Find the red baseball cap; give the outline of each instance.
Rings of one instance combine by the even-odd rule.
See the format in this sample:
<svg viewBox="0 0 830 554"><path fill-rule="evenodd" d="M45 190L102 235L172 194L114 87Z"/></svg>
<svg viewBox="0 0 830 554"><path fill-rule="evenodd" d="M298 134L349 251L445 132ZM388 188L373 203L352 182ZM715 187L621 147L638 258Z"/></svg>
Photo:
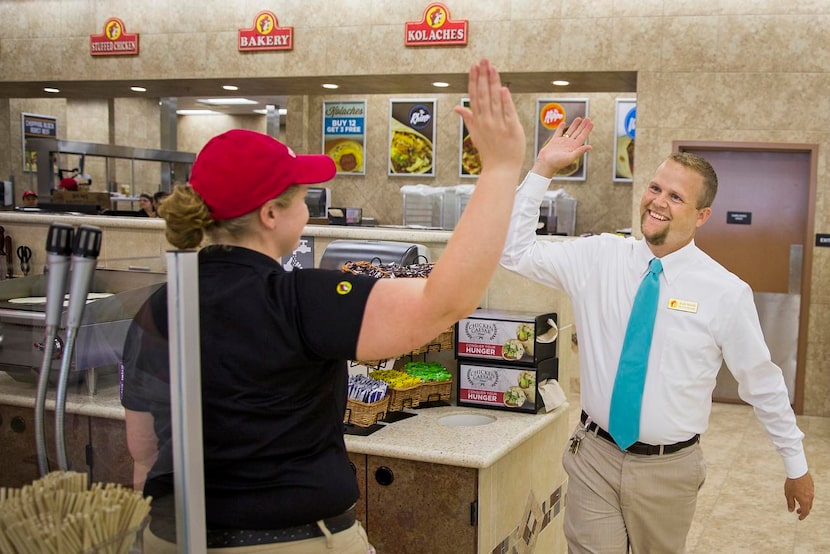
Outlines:
<svg viewBox="0 0 830 554"><path fill-rule="evenodd" d="M33 197L37 198L39 196L32 190L27 190L23 192L22 196L23 200L29 197Z"/></svg>
<svg viewBox="0 0 830 554"><path fill-rule="evenodd" d="M199 152L192 168L190 184L199 194L207 205L213 218L217 220L231 219L252 212L269 200L276 198L291 186L321 183L332 179L336 173L335 161L325 155L297 155L287 146L269 135L248 130L235 129L213 137Z"/></svg>

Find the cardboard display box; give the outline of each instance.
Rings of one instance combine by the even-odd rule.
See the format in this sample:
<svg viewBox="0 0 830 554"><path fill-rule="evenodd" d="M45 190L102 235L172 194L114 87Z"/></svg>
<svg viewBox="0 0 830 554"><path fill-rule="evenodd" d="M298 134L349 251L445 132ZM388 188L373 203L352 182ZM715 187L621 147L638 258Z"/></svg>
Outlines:
<svg viewBox="0 0 830 554"><path fill-rule="evenodd" d="M100 210L111 209L111 195L105 192L70 191L64 190L53 190L51 197L51 202L57 204L77 204L98 206Z"/></svg>
<svg viewBox="0 0 830 554"><path fill-rule="evenodd" d="M549 358L540 362L537 368L532 368L472 362L468 360L459 360L456 396L457 405L532 413L536 413L544 404L538 389L539 383L547 379L558 379L558 358Z"/></svg>
<svg viewBox="0 0 830 554"><path fill-rule="evenodd" d="M482 360L494 363L535 367L543 360L556 357L557 313L537 314L522 312L486 310L480 309L456 324L455 341L456 358L468 360Z"/></svg>

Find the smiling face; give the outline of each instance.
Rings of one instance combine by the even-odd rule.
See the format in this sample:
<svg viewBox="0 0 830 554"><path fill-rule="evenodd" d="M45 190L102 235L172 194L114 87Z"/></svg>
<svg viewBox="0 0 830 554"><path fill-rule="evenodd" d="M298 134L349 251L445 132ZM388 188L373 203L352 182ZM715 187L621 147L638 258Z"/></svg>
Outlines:
<svg viewBox="0 0 830 554"><path fill-rule="evenodd" d="M711 207L697 207L703 204L704 190L703 177L697 172L671 159L667 159L658 167L641 200L640 207L642 235L655 255L661 257L673 252L688 244L693 238L697 228L705 223L711 214Z"/></svg>

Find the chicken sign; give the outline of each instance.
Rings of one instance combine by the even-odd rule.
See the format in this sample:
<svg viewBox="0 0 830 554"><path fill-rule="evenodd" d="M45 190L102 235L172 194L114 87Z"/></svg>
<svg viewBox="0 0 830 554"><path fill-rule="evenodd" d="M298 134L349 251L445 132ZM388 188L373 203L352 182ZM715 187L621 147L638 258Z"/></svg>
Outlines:
<svg viewBox="0 0 830 554"><path fill-rule="evenodd" d="M254 19L254 24L251 29L238 29L238 51L289 50L293 50L293 27L279 27L276 15L270 11L261 11Z"/></svg>
<svg viewBox="0 0 830 554"><path fill-rule="evenodd" d="M405 29L405 46L467 45L468 30L468 20L454 21L450 19L449 9L443 3L432 3L425 9L423 21L406 22Z"/></svg>
<svg viewBox="0 0 830 554"><path fill-rule="evenodd" d="M139 35L127 33L124 23L121 19L113 17L106 20L102 34L94 34L90 35L90 55L95 56L136 55L139 53Z"/></svg>

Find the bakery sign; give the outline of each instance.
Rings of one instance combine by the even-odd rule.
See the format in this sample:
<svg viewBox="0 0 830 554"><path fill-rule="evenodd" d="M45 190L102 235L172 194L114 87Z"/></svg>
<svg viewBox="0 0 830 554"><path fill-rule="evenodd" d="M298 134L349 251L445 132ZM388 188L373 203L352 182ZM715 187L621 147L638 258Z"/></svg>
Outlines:
<svg viewBox="0 0 830 554"><path fill-rule="evenodd" d="M254 19L253 27L248 29L238 29L238 51L246 51L293 50L293 27L280 27L276 16L273 12L265 10L258 13Z"/></svg>
<svg viewBox="0 0 830 554"><path fill-rule="evenodd" d="M139 55L139 35L127 33L124 22L120 18L113 17L106 20L102 34L94 34L90 35L90 56Z"/></svg>
<svg viewBox="0 0 830 554"><path fill-rule="evenodd" d="M431 3L425 10L423 20L415 22L405 22L405 46L427 46L466 45L468 34L468 20L462 20L454 21L450 19L449 9L443 3Z"/></svg>

